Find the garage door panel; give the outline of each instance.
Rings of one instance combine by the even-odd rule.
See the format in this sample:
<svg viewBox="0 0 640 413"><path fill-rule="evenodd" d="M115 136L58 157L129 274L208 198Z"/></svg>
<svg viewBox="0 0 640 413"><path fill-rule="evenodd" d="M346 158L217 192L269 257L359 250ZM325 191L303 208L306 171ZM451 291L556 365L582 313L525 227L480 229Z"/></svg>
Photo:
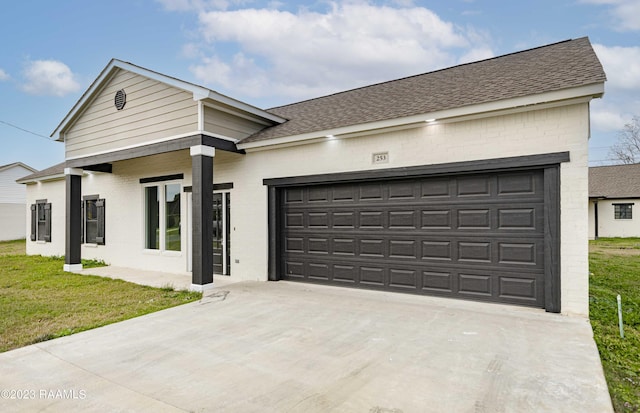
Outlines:
<svg viewBox="0 0 640 413"><path fill-rule="evenodd" d="M308 203L328 203L329 199L329 188L321 186L317 186L315 187L311 187L308 189L307 196Z"/></svg>
<svg viewBox="0 0 640 413"><path fill-rule="evenodd" d="M385 286L385 277L386 269L382 267L377 267L365 265L360 266L360 282L364 284L378 286Z"/></svg>
<svg viewBox="0 0 640 413"><path fill-rule="evenodd" d="M304 262L296 261L291 261L287 260L284 264L285 274L286 272L286 277L291 278L291 277L296 278L306 278L306 272L304 267Z"/></svg>
<svg viewBox="0 0 640 413"><path fill-rule="evenodd" d="M388 184L388 199L391 201L402 201L413 200L417 199L416 183L412 181L396 181Z"/></svg>
<svg viewBox="0 0 640 413"><path fill-rule="evenodd" d="M432 201L436 198L450 198L452 191L451 179L447 178L441 178L439 179L433 179L424 181L420 183L421 195L421 199L429 199Z"/></svg>
<svg viewBox="0 0 640 413"><path fill-rule="evenodd" d="M391 239L389 242L389 258L404 259L409 259L413 260L417 259L417 244L418 244L416 240L407 240Z"/></svg>
<svg viewBox="0 0 640 413"><path fill-rule="evenodd" d="M388 229L415 229L418 227L416 221L417 221L416 217L418 216L415 210L403 210L399 211L388 211L389 216L388 220L389 224Z"/></svg>
<svg viewBox="0 0 640 413"><path fill-rule="evenodd" d="M285 216L285 229L305 229L304 220L304 213L300 212L288 212Z"/></svg>
<svg viewBox="0 0 640 413"><path fill-rule="evenodd" d="M371 201L369 202L379 201L383 201L383 188L382 184L376 183L372 184L362 184L359 188L359 201L364 202Z"/></svg>
<svg viewBox="0 0 640 413"><path fill-rule="evenodd" d="M345 264L333 264L333 280L344 283L344 282L351 283L355 283L357 280L357 266L353 265Z"/></svg>
<svg viewBox="0 0 640 413"><path fill-rule="evenodd" d="M478 274L458 273L458 293L468 295L490 297L492 296L492 274Z"/></svg>
<svg viewBox="0 0 640 413"><path fill-rule="evenodd" d="M458 259L459 261L474 262L480 262L491 263L491 243L480 241L476 242L468 241L462 241L457 243Z"/></svg>
<svg viewBox="0 0 640 413"><path fill-rule="evenodd" d="M363 286L380 289L539 306L543 306L544 288L544 201L543 174L540 170L398 180L394 181L322 185L299 188L286 188L280 205L283 278L341 285Z"/></svg>
<svg viewBox="0 0 640 413"><path fill-rule="evenodd" d="M308 250L307 250L309 254L321 254L325 255L329 254L329 238L324 238L310 237L307 242L308 246Z"/></svg>
<svg viewBox="0 0 640 413"><path fill-rule="evenodd" d="M538 254L536 252L537 248L535 243L505 243L501 242L498 243L499 259L498 257L500 263L511 264L533 265L535 266L539 260Z"/></svg>
<svg viewBox="0 0 640 413"><path fill-rule="evenodd" d="M332 223L331 227L334 229L352 229L357 227L356 214L354 211L338 211L336 212L332 212L331 217L332 215Z"/></svg>
<svg viewBox="0 0 640 413"><path fill-rule="evenodd" d="M389 271L389 286L398 288L416 290L417 281L417 270L412 269L390 268Z"/></svg>
<svg viewBox="0 0 640 413"><path fill-rule="evenodd" d="M445 293L453 293L453 278L451 273L449 272L422 271L422 289L427 291L431 291Z"/></svg>
<svg viewBox="0 0 640 413"><path fill-rule="evenodd" d="M477 209L457 210L457 229L471 229L480 230L478 229L486 230L492 228L491 221L491 210L487 208L483 209Z"/></svg>
<svg viewBox="0 0 640 413"><path fill-rule="evenodd" d="M432 230L438 229L443 230L449 230L452 228L451 219L451 210L424 210L424 208L421 212L421 229Z"/></svg>
<svg viewBox="0 0 640 413"><path fill-rule="evenodd" d="M536 303L537 289L537 283L535 279L525 279L506 276L502 276L499 280L499 296L504 299L508 299L522 301L527 301L532 303Z"/></svg>
<svg viewBox="0 0 640 413"><path fill-rule="evenodd" d="M383 229L385 225L385 216L384 212L380 211L360 211L359 216L359 227L363 229Z"/></svg>
<svg viewBox="0 0 640 413"><path fill-rule="evenodd" d="M330 276L330 269L328 264L316 263L309 263L308 268L308 272L309 278L321 280L329 280Z"/></svg>
<svg viewBox="0 0 640 413"><path fill-rule="evenodd" d="M477 196L487 197L491 195L491 182L492 178L488 176L473 176L469 177L460 177L457 181L457 196L460 197L479 197Z"/></svg>
<svg viewBox="0 0 640 413"><path fill-rule="evenodd" d="M422 251L421 258L424 260L440 260L452 261L454 258L452 247L452 243L446 240L444 241L430 241L422 240Z"/></svg>
<svg viewBox="0 0 640 413"><path fill-rule="evenodd" d="M316 229L321 228L329 228L329 214L326 212L307 212L308 222L308 227Z"/></svg>
<svg viewBox="0 0 640 413"><path fill-rule="evenodd" d="M533 194L542 192L543 184L543 175L533 172L522 173L502 174L498 176L498 180L497 182L498 186L497 190L499 196L519 194Z"/></svg>
<svg viewBox="0 0 640 413"><path fill-rule="evenodd" d="M353 238L333 238L333 254L345 256L356 256L356 240Z"/></svg>
<svg viewBox="0 0 640 413"><path fill-rule="evenodd" d="M498 210L498 219L497 223L498 229L505 230L514 230L518 229L529 230L534 230L541 227L543 224L543 215L542 206L534 208L527 207L525 208L506 208Z"/></svg>
<svg viewBox="0 0 640 413"><path fill-rule="evenodd" d="M360 254L362 257L379 258L385 258L387 255L385 251L386 244L385 240L381 239L360 239Z"/></svg>
<svg viewBox="0 0 640 413"><path fill-rule="evenodd" d="M302 204L304 200L304 190L299 188L289 188L285 193L285 195L284 200L285 204Z"/></svg>
<svg viewBox="0 0 640 413"><path fill-rule="evenodd" d="M304 237L285 237L285 252L291 253L292 252L305 253L304 241Z"/></svg>

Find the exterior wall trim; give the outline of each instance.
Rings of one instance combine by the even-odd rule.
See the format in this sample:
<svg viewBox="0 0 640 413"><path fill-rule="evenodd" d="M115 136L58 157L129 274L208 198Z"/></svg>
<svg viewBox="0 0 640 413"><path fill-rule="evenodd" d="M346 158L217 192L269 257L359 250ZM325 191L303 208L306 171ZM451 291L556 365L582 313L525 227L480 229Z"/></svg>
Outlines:
<svg viewBox="0 0 640 413"><path fill-rule="evenodd" d="M178 180L184 179L184 174L173 174L175 175L155 176L157 177L141 178L139 181L140 184L145 184L150 183L167 181Z"/></svg>
<svg viewBox="0 0 640 413"><path fill-rule="evenodd" d="M75 159L68 159L66 163L68 167L72 167L81 168L87 166L131 159L176 151L180 150L189 149L193 146L201 145L208 146L218 149L231 152L244 154L244 150L239 150L233 142L201 134L197 134L190 136L163 142L127 149L119 150L105 154L89 156Z"/></svg>
<svg viewBox="0 0 640 413"><path fill-rule="evenodd" d="M569 151L553 153L504 158L500 158L429 165L371 170L352 172L311 175L293 177L273 178L263 179L263 185L279 187L301 185L313 185L331 183L395 179L417 176L472 173L481 172L489 172L508 169L519 168L542 167L556 165L570 160Z"/></svg>

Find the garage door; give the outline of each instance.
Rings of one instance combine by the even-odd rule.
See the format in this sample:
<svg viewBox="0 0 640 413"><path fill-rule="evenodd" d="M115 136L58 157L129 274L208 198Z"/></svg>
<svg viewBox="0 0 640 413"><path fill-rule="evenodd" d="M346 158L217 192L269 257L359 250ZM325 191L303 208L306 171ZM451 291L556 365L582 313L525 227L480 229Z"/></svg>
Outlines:
<svg viewBox="0 0 640 413"><path fill-rule="evenodd" d="M427 177L369 182L283 187L278 202L280 255L279 267L282 279L472 299L544 307L544 174L542 170L490 173L440 177Z"/></svg>

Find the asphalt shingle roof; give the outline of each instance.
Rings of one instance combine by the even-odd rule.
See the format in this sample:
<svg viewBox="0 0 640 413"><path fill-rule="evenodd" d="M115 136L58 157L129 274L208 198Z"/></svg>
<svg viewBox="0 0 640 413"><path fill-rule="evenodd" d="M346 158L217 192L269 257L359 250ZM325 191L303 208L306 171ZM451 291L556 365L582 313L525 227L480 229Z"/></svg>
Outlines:
<svg viewBox="0 0 640 413"><path fill-rule="evenodd" d="M640 197L640 164L629 164L627 165L619 165L595 167L589 168L589 197L596 198L636 198Z"/></svg>
<svg viewBox="0 0 640 413"><path fill-rule="evenodd" d="M64 174L65 162L57 164L19 179L18 182L21 183L32 181L39 178L49 177L50 176Z"/></svg>
<svg viewBox="0 0 640 413"><path fill-rule="evenodd" d="M275 115L288 119L285 123L262 130L244 139L242 143L253 142L366 123L423 114L443 110L513 98L604 82L606 75L587 37L583 37L476 62L360 88L267 110Z"/></svg>

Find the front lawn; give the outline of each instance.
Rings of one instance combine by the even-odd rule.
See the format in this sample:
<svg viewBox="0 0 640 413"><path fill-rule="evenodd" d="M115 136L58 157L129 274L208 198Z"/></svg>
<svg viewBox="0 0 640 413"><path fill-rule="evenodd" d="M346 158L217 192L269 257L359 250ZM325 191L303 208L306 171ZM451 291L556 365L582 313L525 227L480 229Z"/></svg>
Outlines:
<svg viewBox="0 0 640 413"><path fill-rule="evenodd" d="M590 318L611 395L616 412L640 412L640 238L608 238L590 242ZM616 297L619 293L622 297L624 332L624 340L619 333Z"/></svg>
<svg viewBox="0 0 640 413"><path fill-rule="evenodd" d="M177 291L167 288L159 289L107 278L62 272L64 259L35 256L26 256L24 251L25 241L18 241L0 242L0 346L0 352L102 326L200 299L202 293L183 291ZM86 261L85 268L100 264Z"/></svg>

